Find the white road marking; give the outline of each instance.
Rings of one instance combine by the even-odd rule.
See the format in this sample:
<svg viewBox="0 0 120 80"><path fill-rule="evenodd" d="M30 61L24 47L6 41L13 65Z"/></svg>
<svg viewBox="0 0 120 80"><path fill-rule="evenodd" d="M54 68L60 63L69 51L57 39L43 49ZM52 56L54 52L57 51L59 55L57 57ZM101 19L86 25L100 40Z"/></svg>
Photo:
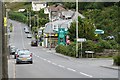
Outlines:
<svg viewBox="0 0 120 80"><path fill-rule="evenodd" d="M44 47L43 50L46 50Z"/></svg>
<svg viewBox="0 0 120 80"><path fill-rule="evenodd" d="M39 57L38 55L37 57Z"/></svg>
<svg viewBox="0 0 120 80"><path fill-rule="evenodd" d="M21 31L22 42L23 48L25 48L24 43L23 36L22 27L20 25Z"/></svg>
<svg viewBox="0 0 120 80"><path fill-rule="evenodd" d="M43 60L45 58L40 57L39 58Z"/></svg>
<svg viewBox="0 0 120 80"><path fill-rule="evenodd" d="M51 63L51 61L47 60L47 62Z"/></svg>
<svg viewBox="0 0 120 80"><path fill-rule="evenodd" d="M48 52L53 52L51 51L45 51Z"/></svg>
<svg viewBox="0 0 120 80"><path fill-rule="evenodd" d="M58 65L56 63L52 63L54 65Z"/></svg>
<svg viewBox="0 0 120 80"><path fill-rule="evenodd" d="M82 72L79 73L88 77L94 77L92 76Z"/></svg>
<svg viewBox="0 0 120 80"><path fill-rule="evenodd" d="M43 58L44 62L45 61L48 60Z"/></svg>
<svg viewBox="0 0 120 80"><path fill-rule="evenodd" d="M36 55L33 55L38 57L39 57L39 58L52 64L59 67L64 68L66 67L65 66L59 65L53 62L51 62L51 61L44 58L40 57ZM81 74L91 78L92 77L94 76L92 76L82 72L79 73ZM78 72L77 71L71 68L66 68L66 69L74 72Z"/></svg>
<svg viewBox="0 0 120 80"><path fill-rule="evenodd" d="M61 65L57 65L60 66L58 67L65 68L65 67Z"/></svg>
<svg viewBox="0 0 120 80"><path fill-rule="evenodd" d="M76 72L76 70L70 68L66 68L71 71Z"/></svg>

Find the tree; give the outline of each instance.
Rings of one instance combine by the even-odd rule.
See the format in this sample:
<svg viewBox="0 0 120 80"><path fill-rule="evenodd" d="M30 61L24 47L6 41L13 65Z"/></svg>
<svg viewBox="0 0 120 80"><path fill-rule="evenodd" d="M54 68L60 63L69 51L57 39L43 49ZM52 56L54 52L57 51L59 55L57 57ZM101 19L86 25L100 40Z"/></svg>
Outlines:
<svg viewBox="0 0 120 80"><path fill-rule="evenodd" d="M91 20L89 19L81 19L79 16L78 18L78 37L81 38L85 38L90 40L94 40L95 38L95 33L94 35L95 29L93 25ZM76 37L76 22L72 22L70 28L68 30L68 35L70 36L70 40L74 41L74 40Z"/></svg>

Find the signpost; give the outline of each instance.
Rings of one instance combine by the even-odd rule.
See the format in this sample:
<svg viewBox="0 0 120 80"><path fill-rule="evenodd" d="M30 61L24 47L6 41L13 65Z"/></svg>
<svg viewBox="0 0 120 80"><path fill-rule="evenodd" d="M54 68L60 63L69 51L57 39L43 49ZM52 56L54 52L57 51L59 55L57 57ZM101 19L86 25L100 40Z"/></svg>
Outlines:
<svg viewBox="0 0 120 80"><path fill-rule="evenodd" d="M66 45L64 44L66 44L65 37L65 36L67 32L66 33L65 28L58 28L58 44Z"/></svg>
<svg viewBox="0 0 120 80"><path fill-rule="evenodd" d="M78 37L77 42L80 42L81 44L81 59L82 57L82 43L85 42L87 40L84 38L79 38Z"/></svg>

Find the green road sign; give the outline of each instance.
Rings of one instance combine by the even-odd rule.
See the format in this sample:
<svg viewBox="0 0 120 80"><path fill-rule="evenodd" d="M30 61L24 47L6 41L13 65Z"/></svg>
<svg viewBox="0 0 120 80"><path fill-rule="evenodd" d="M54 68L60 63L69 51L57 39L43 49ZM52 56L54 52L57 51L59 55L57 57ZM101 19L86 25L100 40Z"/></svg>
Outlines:
<svg viewBox="0 0 120 80"><path fill-rule="evenodd" d="M65 37L65 28L58 28L58 44L66 45L64 44L66 44Z"/></svg>

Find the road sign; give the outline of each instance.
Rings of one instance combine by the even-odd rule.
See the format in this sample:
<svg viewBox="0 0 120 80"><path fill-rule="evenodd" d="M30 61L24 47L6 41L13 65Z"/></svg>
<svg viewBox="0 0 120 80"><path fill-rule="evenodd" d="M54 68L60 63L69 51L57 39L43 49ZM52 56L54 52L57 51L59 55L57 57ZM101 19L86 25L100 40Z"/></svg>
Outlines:
<svg viewBox="0 0 120 80"><path fill-rule="evenodd" d="M79 38L78 37L77 42L85 42L87 40L84 38Z"/></svg>
<svg viewBox="0 0 120 80"><path fill-rule="evenodd" d="M7 26L7 17L4 17L4 26Z"/></svg>
<svg viewBox="0 0 120 80"><path fill-rule="evenodd" d="M95 34L104 34L104 31L99 29L96 29L95 32Z"/></svg>

